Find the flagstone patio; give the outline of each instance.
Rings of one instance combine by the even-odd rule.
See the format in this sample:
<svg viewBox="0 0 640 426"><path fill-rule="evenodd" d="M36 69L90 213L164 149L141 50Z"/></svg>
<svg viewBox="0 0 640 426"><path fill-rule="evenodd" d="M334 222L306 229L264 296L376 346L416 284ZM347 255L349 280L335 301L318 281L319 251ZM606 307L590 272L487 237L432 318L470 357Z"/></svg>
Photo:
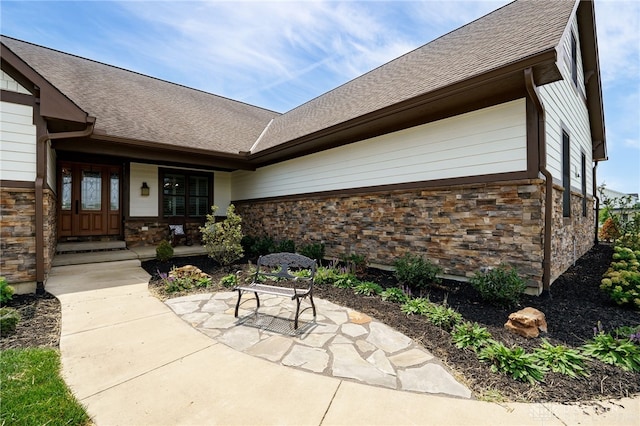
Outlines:
<svg viewBox="0 0 640 426"><path fill-rule="evenodd" d="M255 312L255 299L246 299L241 307L238 319L233 316L238 293L230 292L199 294L167 300L166 304L185 321L211 338L236 350L286 366L308 372L352 380L371 385L406 391L470 398L472 392L454 378L433 355L406 336L364 314L342 307L321 299L315 299L318 315L314 322L310 310L302 313L299 330L293 330L293 304L286 299L269 295L261 295L261 307Z"/></svg>

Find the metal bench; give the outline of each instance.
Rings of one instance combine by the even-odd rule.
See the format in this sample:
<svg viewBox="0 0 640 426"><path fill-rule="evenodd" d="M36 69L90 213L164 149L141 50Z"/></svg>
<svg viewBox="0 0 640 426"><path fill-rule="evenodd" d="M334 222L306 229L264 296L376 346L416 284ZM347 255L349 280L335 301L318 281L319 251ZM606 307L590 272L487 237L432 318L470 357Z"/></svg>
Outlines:
<svg viewBox="0 0 640 426"><path fill-rule="evenodd" d="M301 301L308 296L313 312L314 320L316 316L316 310L313 298L313 282L317 268L316 261L300 254L290 253L276 253L258 257L256 268L250 283L236 286L233 291L238 291L238 298L235 310L235 317L238 317L238 312L242 297L245 292L254 292L258 309L260 305L259 293L287 297L296 301L296 309L294 326L297 330ZM303 276L297 276L295 273L304 270L310 271Z"/></svg>

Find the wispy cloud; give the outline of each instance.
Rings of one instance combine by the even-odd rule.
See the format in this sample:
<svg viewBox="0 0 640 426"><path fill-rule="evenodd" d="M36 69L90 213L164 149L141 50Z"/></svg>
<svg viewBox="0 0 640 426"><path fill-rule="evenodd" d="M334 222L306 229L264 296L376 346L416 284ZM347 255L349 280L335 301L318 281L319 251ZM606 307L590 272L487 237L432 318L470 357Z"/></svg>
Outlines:
<svg viewBox="0 0 640 426"><path fill-rule="evenodd" d="M640 3L636 1L606 0L601 0L595 2L597 31L601 68L604 84L609 84L624 78L633 78L637 80L640 73Z"/></svg>

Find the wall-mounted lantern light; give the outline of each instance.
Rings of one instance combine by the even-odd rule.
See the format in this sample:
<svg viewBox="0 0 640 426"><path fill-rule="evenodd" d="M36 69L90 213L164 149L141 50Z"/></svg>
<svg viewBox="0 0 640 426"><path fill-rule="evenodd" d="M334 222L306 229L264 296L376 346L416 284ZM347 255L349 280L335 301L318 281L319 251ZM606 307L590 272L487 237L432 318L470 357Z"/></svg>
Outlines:
<svg viewBox="0 0 640 426"><path fill-rule="evenodd" d="M149 196L150 192L150 189L146 182L144 182L142 183L141 192L141 196Z"/></svg>

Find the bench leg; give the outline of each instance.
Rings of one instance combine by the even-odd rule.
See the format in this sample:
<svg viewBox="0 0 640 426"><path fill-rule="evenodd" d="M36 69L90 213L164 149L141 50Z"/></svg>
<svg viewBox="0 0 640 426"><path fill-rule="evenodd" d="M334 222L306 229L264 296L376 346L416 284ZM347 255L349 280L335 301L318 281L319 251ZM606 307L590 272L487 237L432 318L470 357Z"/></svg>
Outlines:
<svg viewBox="0 0 640 426"><path fill-rule="evenodd" d="M310 292L309 297L312 307L313 315L315 319L316 317L316 308L314 302L312 292L311 294Z"/></svg>
<svg viewBox="0 0 640 426"><path fill-rule="evenodd" d="M297 330L298 328L298 320L300 308L301 299L298 297L295 298L297 304L295 317L294 324L294 329Z"/></svg>
<svg viewBox="0 0 640 426"><path fill-rule="evenodd" d="M257 308L261 307L260 306L260 300L257 292L254 292L257 302Z"/></svg>
<svg viewBox="0 0 640 426"><path fill-rule="evenodd" d="M238 292L238 298L237 303L235 309L235 316L237 319L238 315L238 312L241 299L242 293L242 291L241 290L237 290Z"/></svg>

